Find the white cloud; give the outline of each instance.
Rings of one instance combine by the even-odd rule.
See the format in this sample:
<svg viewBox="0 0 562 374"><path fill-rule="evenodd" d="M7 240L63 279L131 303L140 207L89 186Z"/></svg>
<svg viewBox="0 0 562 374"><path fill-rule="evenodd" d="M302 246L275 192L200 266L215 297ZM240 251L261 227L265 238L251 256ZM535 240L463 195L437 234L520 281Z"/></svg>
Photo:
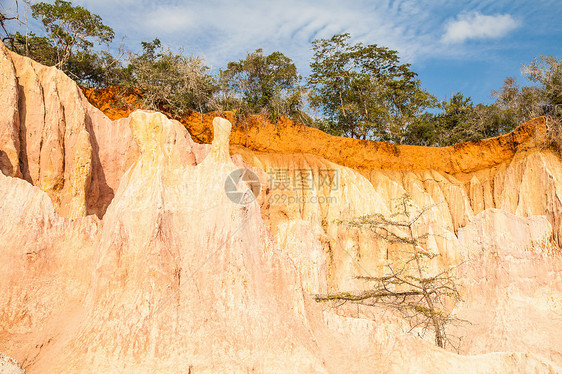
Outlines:
<svg viewBox="0 0 562 374"><path fill-rule="evenodd" d="M242 58L257 48L263 48L267 54L278 49L295 61L301 73L306 75L312 55L310 42L317 38L328 38L337 33L350 32L353 42L375 43L398 51L403 62L417 63L432 58L482 55L482 45L477 49L461 42L470 38L487 38L503 35L518 25L515 19L505 13L507 9L519 18L523 15L529 20L534 7L521 0L493 0L471 1L462 5L445 0L353 0L346 2L339 0L244 0L237 2L229 0L73 0L73 3L82 5L103 18L104 23L114 28L116 35L116 46L124 35L127 47L138 53L141 41L149 41L158 36L164 45L176 49L183 47L184 52L205 57L210 65L216 68L224 66L226 62ZM462 7L473 12L456 17ZM481 14L503 14L498 16L486 16ZM446 35L442 33L446 23Z"/></svg>
<svg viewBox="0 0 562 374"><path fill-rule="evenodd" d="M459 15L456 19L448 22L445 27L445 33L442 39L445 43L461 43L469 39L499 38L504 36L519 26L519 22L510 15L506 14L491 16L476 12L472 13L464 14Z"/></svg>
<svg viewBox="0 0 562 374"><path fill-rule="evenodd" d="M440 39L434 14L427 7L421 6L419 0L356 0L350 4L337 0L326 0L322 2L302 0L273 1L269 0L248 0L241 2L221 0L209 0L205 2L182 0L165 0L154 6L133 7L128 21L134 25L136 32L129 31L128 36L145 40L161 35L161 40L173 47L183 45L188 53L203 54L213 66L221 66L227 61L244 57L246 53L262 46L266 53L279 50L295 60L298 65L306 68L311 56L310 41L316 38L328 38L337 33L350 32L354 41L376 44L398 50L405 61L412 61L430 51L434 54ZM93 1L109 1L105 0L88 0Z"/></svg>
<svg viewBox="0 0 562 374"><path fill-rule="evenodd" d="M195 22L191 12L188 7L174 6L158 6L155 10L149 11L144 18L146 20L145 26L157 33L167 34L171 34L188 30Z"/></svg>

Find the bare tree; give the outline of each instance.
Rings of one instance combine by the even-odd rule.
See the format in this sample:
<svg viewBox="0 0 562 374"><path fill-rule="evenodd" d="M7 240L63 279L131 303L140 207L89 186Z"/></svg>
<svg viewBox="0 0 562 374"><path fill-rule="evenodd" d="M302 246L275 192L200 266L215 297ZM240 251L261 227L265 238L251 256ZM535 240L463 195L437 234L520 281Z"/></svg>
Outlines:
<svg viewBox="0 0 562 374"><path fill-rule="evenodd" d="M447 300L455 302L460 300L460 295L457 288L454 272L456 267L449 267L444 270L432 272L429 268L429 264L438 254L432 253L422 247L429 235L428 233L417 235L414 228L424 213L431 209L433 205L424 208L414 214L409 213L413 205L409 196L405 193L396 203L397 212L388 218L380 214L364 216L339 223L371 231L378 237L392 243L405 244L408 248L404 261L398 265L387 264L388 272L384 276L376 277L368 276L356 277L371 283L370 290L359 292L343 292L315 296L316 301L348 301L371 306L382 305L390 307L399 311L409 320L412 329L421 327L423 332L430 330L434 332L436 345L444 349L448 344L454 346L446 333L446 325L455 320L447 310L446 304Z"/></svg>
<svg viewBox="0 0 562 374"><path fill-rule="evenodd" d="M9 42L13 46L14 39L13 38L6 28L6 21L14 21L21 25L21 24L28 23L21 20L20 9L20 0L15 0L11 8L4 8L0 9L0 26L5 35L1 38L3 42ZM21 0L25 5L29 6L29 0Z"/></svg>

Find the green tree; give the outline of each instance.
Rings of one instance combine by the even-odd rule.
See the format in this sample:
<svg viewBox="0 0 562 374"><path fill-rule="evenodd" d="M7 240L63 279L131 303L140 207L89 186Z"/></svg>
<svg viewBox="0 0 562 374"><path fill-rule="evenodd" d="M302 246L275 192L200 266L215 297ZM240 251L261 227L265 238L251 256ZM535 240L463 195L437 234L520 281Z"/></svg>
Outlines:
<svg viewBox="0 0 562 374"><path fill-rule="evenodd" d="M118 84L122 79L123 71L121 61L105 51L96 52L92 49L94 41L108 43L113 37L113 31L107 26L103 25L100 18L83 8L64 1L57 1L53 4L38 3L31 6L33 16L44 23L47 35L37 35L32 32L24 36L18 32L7 36L7 46L15 52L31 58L45 65L58 67L78 83L85 86L98 88Z"/></svg>
<svg viewBox="0 0 562 374"><path fill-rule="evenodd" d="M115 57L106 51L96 52L86 50L75 52L65 65L65 69L68 75L75 79L78 84L89 87L101 88L111 86L124 84L126 78L127 72L123 67L120 59Z"/></svg>
<svg viewBox="0 0 562 374"><path fill-rule="evenodd" d="M416 118L416 120L409 125L407 134L404 142L405 144L425 146L434 146L439 145L439 134L436 125L435 115L431 113L423 113Z"/></svg>
<svg viewBox="0 0 562 374"><path fill-rule="evenodd" d="M131 54L127 70L127 84L128 88L140 89L144 106L151 109L165 111L175 116L181 116L192 110L203 112L207 109L215 88L212 78L208 73L209 69L200 57L192 56L186 56L181 52L177 54L168 49L163 48L159 39L155 39L151 42L142 42L143 54Z"/></svg>
<svg viewBox="0 0 562 374"><path fill-rule="evenodd" d="M300 85L301 77L297 74L297 69L292 60L280 52L274 52L265 56L262 49L258 49L252 53L248 53L245 59L234 62L229 62L226 69L220 72L220 80L222 93L221 104L227 109L240 109L244 114L255 113L268 114L272 120L276 120L283 115L295 119L302 115L303 97L303 89Z"/></svg>
<svg viewBox="0 0 562 374"><path fill-rule="evenodd" d="M57 50L48 38L44 36L39 36L32 32L30 32L27 36L17 32L14 34L9 34L10 40L10 44L6 45L15 52L28 57L40 63L49 66L54 66L57 62Z"/></svg>
<svg viewBox="0 0 562 374"><path fill-rule="evenodd" d="M114 36L114 32L111 27L104 25L101 18L97 15L91 13L86 9L80 6L73 6L71 2L60 0L55 0L54 4L50 4L42 2L31 5L32 15L35 18L41 20L47 32L47 36L55 47L57 54L57 61L55 66L62 68L66 62L70 59L76 50L86 50L94 46L94 42L104 43L108 43L112 41Z"/></svg>
<svg viewBox="0 0 562 374"><path fill-rule="evenodd" d="M359 43L349 44L350 34L335 35L330 39L320 39L312 42L314 54L308 84L311 90L310 104L324 115L325 119L320 121L322 129L330 133L358 138L391 141L397 143L404 143L408 141L409 127L417 122L418 117L425 109L435 106L435 98L422 89L416 73L412 72L409 64L401 64L397 52L375 44L365 45Z"/></svg>
<svg viewBox="0 0 562 374"><path fill-rule="evenodd" d="M96 52L91 50L78 50L72 54L62 67L62 70L79 84L84 86L100 88L112 85L117 85L123 82L123 69L121 61L105 51ZM39 36L32 32L27 35L23 35L18 32L14 34L10 34L11 43L7 46L12 50L17 53L28 57L42 64L49 66L53 66L57 64L59 54L57 49L52 43L50 39L44 36Z"/></svg>
<svg viewBox="0 0 562 374"><path fill-rule="evenodd" d="M474 140L476 137L474 133L476 130L471 122L474 111L474 105L470 97L465 97L462 93L457 92L448 100L442 101L440 107L442 112L436 116L437 123L438 139L439 145L449 145L469 140Z"/></svg>
<svg viewBox="0 0 562 374"><path fill-rule="evenodd" d="M516 127L514 114L510 111L501 108L497 102L491 105L479 104L475 105L470 97L465 97L461 92L457 92L448 100L442 101L440 105L441 113L434 115L432 119L435 132L432 145L441 146L446 146L468 141L473 141L496 136L506 133ZM506 95L513 95L513 91L506 90Z"/></svg>

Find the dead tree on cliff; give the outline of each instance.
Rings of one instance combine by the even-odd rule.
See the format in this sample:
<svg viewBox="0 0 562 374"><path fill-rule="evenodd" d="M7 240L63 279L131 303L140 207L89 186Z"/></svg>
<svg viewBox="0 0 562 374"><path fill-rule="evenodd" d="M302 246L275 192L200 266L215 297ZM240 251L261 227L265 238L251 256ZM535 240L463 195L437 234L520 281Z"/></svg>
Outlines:
<svg viewBox="0 0 562 374"><path fill-rule="evenodd" d="M376 277L368 276L356 277L371 283L370 290L359 292L344 292L315 296L316 301L331 301L352 302L364 305L375 306L386 306L397 310L403 314L410 323L412 329L421 327L423 332L430 330L434 332L436 345L444 349L447 344L454 346L446 335L446 325L455 320L447 310L446 305L447 300L455 302L460 300L454 273L455 267L433 272L429 269L430 261L439 255L431 252L421 247L430 234L416 235L414 228L423 214L434 206L425 207L413 215L410 211L413 205L408 195L404 194L396 203L397 212L388 218L380 214L364 216L339 223L362 229L367 229L379 237L390 243L404 244L408 248L404 261L399 264L387 264L388 271L384 276Z"/></svg>
<svg viewBox="0 0 562 374"><path fill-rule="evenodd" d="M1 38L4 43L10 43L13 50L13 44L14 40L13 38L6 28L6 21L15 21L20 24L25 24L20 18L20 11L19 0L15 0L12 6L13 9L8 8L6 9L0 9L0 27L5 35ZM29 0L21 0L25 5L29 6Z"/></svg>

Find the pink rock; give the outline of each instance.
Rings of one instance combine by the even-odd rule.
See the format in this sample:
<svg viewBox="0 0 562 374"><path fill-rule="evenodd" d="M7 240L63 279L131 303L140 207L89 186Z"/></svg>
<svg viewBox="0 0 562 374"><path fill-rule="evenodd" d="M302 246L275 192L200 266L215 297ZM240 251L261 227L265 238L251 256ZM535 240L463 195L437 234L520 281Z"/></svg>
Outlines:
<svg viewBox="0 0 562 374"><path fill-rule="evenodd" d="M0 350L17 359L29 373L218 372L360 372L556 372L557 354L547 355L534 345L521 346L510 334L500 349L510 351L523 347L524 353L490 353L491 347L478 348L478 356L463 356L442 350L400 330L401 321L384 318L376 321L340 315L309 298L308 293L362 287L354 277L366 269L375 271L388 260L392 248L366 234L336 225L335 220L376 212L390 214L392 199L407 191L417 206L444 201L424 218L420 228L438 234L427 249L440 254L441 266L454 263L473 251L454 235L465 225L469 231L474 212L493 201L526 216L540 209L552 220L560 206L557 179L561 169L550 154L516 160L510 169L497 171L493 198L477 177L471 179L469 193L458 179L431 171L425 173L372 171L367 176L311 155L259 155L231 158L229 150L230 122L217 118L214 122L214 137L212 145L197 145L182 125L156 112L136 111L126 119L112 122L88 103L76 85L60 72L9 52L0 43L0 105L0 253L0 322L2 326ZM254 170L263 186L269 184L268 167L312 170L313 178L319 178L321 168L337 169L340 183L333 202L324 205L317 199L333 192L319 189L294 191L297 203L275 204L268 200L273 191L265 188L257 200L244 205L233 202L224 189L229 174L241 167ZM510 195L519 187L529 196L534 187L546 190L544 197L514 205ZM490 226L490 241L500 242L493 233L504 229ZM245 182L235 185L245 192ZM514 274L525 271L515 265Z"/></svg>

